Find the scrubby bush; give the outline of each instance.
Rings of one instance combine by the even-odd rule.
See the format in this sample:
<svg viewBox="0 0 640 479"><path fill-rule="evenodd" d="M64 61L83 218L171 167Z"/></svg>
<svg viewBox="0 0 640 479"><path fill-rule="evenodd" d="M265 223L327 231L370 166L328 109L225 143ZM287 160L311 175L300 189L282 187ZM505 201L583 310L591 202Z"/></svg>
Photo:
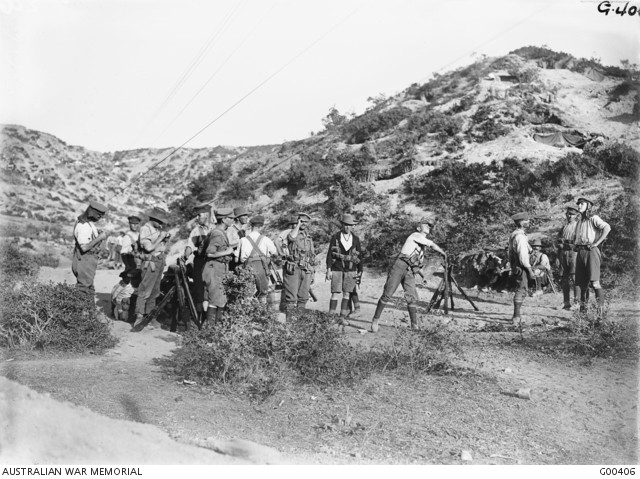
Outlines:
<svg viewBox="0 0 640 479"><path fill-rule="evenodd" d="M380 136L388 130L396 126L411 114L411 110L405 107L395 107L381 112L373 110L368 111L348 122L344 128L347 143L351 143L360 144Z"/></svg>
<svg viewBox="0 0 640 479"><path fill-rule="evenodd" d="M22 278L26 279L35 278L39 271L39 265L32 255L20 251L17 244L6 241L0 242L0 270L5 278L5 282L9 283L13 282L15 278Z"/></svg>
<svg viewBox="0 0 640 479"><path fill-rule="evenodd" d="M115 345L117 341L110 333L108 324L99 320L93 298L79 293L74 287L64 283L41 284L28 279L18 288L4 290L0 302L0 344L4 347L53 351L85 352L87 351L100 352Z"/></svg>
<svg viewBox="0 0 640 479"><path fill-rule="evenodd" d="M461 122L457 117L434 110L430 110L414 114L409 118L408 128L412 130L417 130L423 133L437 133L438 140L444 143L451 137L455 135L461 131Z"/></svg>

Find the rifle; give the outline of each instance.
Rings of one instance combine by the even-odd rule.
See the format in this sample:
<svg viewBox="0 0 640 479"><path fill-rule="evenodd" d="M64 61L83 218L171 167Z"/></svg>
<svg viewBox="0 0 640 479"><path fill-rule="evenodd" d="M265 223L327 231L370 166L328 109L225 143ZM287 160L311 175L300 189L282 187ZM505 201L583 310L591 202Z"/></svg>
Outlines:
<svg viewBox="0 0 640 479"><path fill-rule="evenodd" d="M278 290L283 289L283 282L282 278L280 274L276 269L272 261L269 264L269 276L271 281L274 285L275 289Z"/></svg>

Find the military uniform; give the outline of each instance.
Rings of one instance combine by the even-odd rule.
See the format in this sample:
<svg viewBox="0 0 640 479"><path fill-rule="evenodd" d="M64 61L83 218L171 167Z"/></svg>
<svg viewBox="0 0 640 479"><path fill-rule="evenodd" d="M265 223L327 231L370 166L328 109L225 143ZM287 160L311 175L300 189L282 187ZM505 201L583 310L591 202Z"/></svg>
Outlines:
<svg viewBox="0 0 640 479"><path fill-rule="evenodd" d="M265 301L270 292L269 277L269 265L271 261L271 257L277 255L277 250L273 241L269 238L256 231L251 231L241 238L239 248L239 263L251 268L254 272L256 284L256 295L261 301ZM259 215L250 219L250 224L260 227L264 225L264 217Z"/></svg>
<svg viewBox="0 0 640 479"><path fill-rule="evenodd" d="M305 231L294 228L287 236L287 244L291 258L285 262L283 281L286 307L288 311L296 307L304 309L309 299L309 291L312 281L312 277L314 273L315 259L315 252L313 242L309 234ZM297 216L307 223L311 217L305 213L301 213Z"/></svg>
<svg viewBox="0 0 640 479"><path fill-rule="evenodd" d="M136 323L143 316L151 312L155 307L156 300L160 294L160 287L163 271L165 267L165 258L166 240L164 239L157 243L166 233L155 227L150 221L141 227L139 240L141 256L141 282L138 288L138 296L136 306ZM163 212L157 210L149 214L150 220L155 220L160 224L166 224L167 218Z"/></svg>
<svg viewBox="0 0 640 479"><path fill-rule="evenodd" d="M130 229L122 239L121 250L120 252L122 260L125 266L125 271L135 270L140 267L140 263L141 263L138 249L139 237L139 231ZM140 218L134 214L128 217L130 228L140 224Z"/></svg>
<svg viewBox="0 0 640 479"><path fill-rule="evenodd" d="M511 273L516 285L516 291L514 297L514 314L512 320L520 319L520 311L523 303L528 294L528 285L529 273L531 270L529 259L532 249L529 244L528 239L523 228L517 227L511 234L509 240L509 260L511 268ZM523 221L528 221L528 214L524 213L520 213L511 217L516 222Z"/></svg>
<svg viewBox="0 0 640 479"><path fill-rule="evenodd" d="M548 284L552 272L550 262L548 256L535 247L541 247L541 242L538 238L529 243L532 248L529 258L529 263L534 273L534 276L536 292L542 293L542 288Z"/></svg>
<svg viewBox="0 0 640 479"><path fill-rule="evenodd" d="M78 219L74 227L73 235L74 235L75 244L72 262L72 271L77 280L76 288L81 292L93 296L95 293L94 280L98 265L101 242L97 240L105 235L99 233L95 224L107 211L107 207L99 203L92 201L87 209ZM92 246L89 245L93 242Z"/></svg>
<svg viewBox="0 0 640 479"><path fill-rule="evenodd" d="M203 273L207 259L206 255L206 251L209 240L211 229L207 224L196 224L189 235L189 242L193 247L194 260L193 261L193 298L195 305L197 311L202 311L202 305L204 298L204 288ZM204 212L201 209L199 213Z"/></svg>
<svg viewBox="0 0 640 479"><path fill-rule="evenodd" d="M596 215L589 215L586 210L579 218L576 225L574 239L577 252L575 276L576 291L580 289L580 296L584 309L584 304L588 299L588 287L590 283L593 286L599 307L603 307L603 298L600 280L601 253L595 242L601 243L607 236L611 229L609 224ZM579 206L583 201L590 208L593 203L585 198L579 198L577 202Z"/></svg>
<svg viewBox="0 0 640 479"><path fill-rule="evenodd" d="M281 277L283 280L283 289L284 287L284 280L287 268L291 269L293 266L288 266L291 260L287 237L293 229L293 227L297 222L297 215L290 215L288 218L288 225L289 227L278 234L274 241L277 251L278 256L282 261L282 270ZM282 290L280 296L280 304L279 309L282 313L286 311L286 303L284 290Z"/></svg>
<svg viewBox="0 0 640 479"><path fill-rule="evenodd" d="M246 234L247 223L249 212L245 207L235 207L232 216L235 222L227 228L226 233L230 246L233 248L234 252L233 260L229 264L230 269L232 272L239 263L239 259L238 250L241 238L243 238Z"/></svg>
<svg viewBox="0 0 640 479"><path fill-rule="evenodd" d="M378 332L378 321L384 308L391 303L391 299L400 284L402 284L404 290L411 327L415 329L418 328L417 313L417 307L418 295L414 276L422 269L424 262L424 248L428 247L437 251L441 254L446 255L435 243L427 238L428 233L435 223L435 218L424 221L419 230L411 234L405 241L399 254L388 272L387 278L372 321L371 332ZM429 225L429 229L424 229L425 225Z"/></svg>
<svg viewBox="0 0 640 479"><path fill-rule="evenodd" d="M349 232L339 231L331 237L326 259L327 275L331 274L331 289L332 297L330 301L329 312L334 313L337 308L337 296L342 292L342 300L339 314L343 317L349 315L349 302L351 294L355 293L363 271L361 240L349 230ZM346 214L341 217L342 226L353 226L356 222L352 215ZM355 307L359 309L359 303Z"/></svg>
<svg viewBox="0 0 640 479"><path fill-rule="evenodd" d="M221 222L211 231L206 251L207 258L202 275L205 288L204 289L203 305L206 305L207 315L207 319L219 319L222 309L227 305L227 299L223 284L223 278L229 271L229 264L233 257L233 251L231 247L227 236L225 232L226 226L224 222L233 212L229 209L223 209L215 211L215 216Z"/></svg>
<svg viewBox="0 0 640 479"><path fill-rule="evenodd" d="M558 256L560 264L561 276L561 282L564 304L563 309L571 309L571 299L570 294L571 286L575 285L576 251L574 250L575 236L575 232L577 221L573 219L563 226L558 233ZM568 206L567 213L577 214L578 210ZM574 291L574 299L579 298L579 294Z"/></svg>

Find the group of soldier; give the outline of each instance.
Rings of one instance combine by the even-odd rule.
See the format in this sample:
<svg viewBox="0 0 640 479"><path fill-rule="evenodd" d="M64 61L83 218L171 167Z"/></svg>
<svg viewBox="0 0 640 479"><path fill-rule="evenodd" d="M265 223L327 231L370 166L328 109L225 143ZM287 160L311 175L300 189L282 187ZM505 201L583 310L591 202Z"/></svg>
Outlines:
<svg viewBox="0 0 640 479"><path fill-rule="evenodd" d="M289 318L298 310L304 310L313 293L311 289L317 267L316 252L309 230L310 216L304 212L287 218L288 227L272 239L264 233L265 217L259 214L253 215L244 207L213 209L208 203L196 206L196 219L182 256L185 262L193 256L193 297L199 321L219 321L228 301L222 279L229 273L239 268L250 268L254 278L257 298L271 308L276 309L274 287L281 282L282 292L279 310ZM592 201L582 197L577 200L577 208L568 207L566 213L567 221L559 233L558 256L562 273L563 307L571 310L571 286L574 290L574 301L586 305L590 286L594 289L598 307L602 308L604 298L600 281L600 245L610 232L610 226L597 215L592 214ZM125 267L117 293L125 296L137 287L134 330L155 307L160 288L170 233L163 231L167 224L167 216L162 210L156 209L148 214L148 221L141 226L141 218L135 214L128 217L130 231L123 238L121 254ZM353 230L357 222L352 214L343 214L340 219L340 230L331 237L326 258L326 279L331 285L330 313L336 314L337 322L344 327L361 313L358 292L363 272L362 243ZM421 220L414 232L408 236L390 268L370 326L370 332L378 332L380 316L401 284L404 290L411 327L418 329L416 277L422 275L426 249L432 249L446 258L446 252L427 237L435 226L436 218L432 215ZM525 231L530 225L528 213L524 212L511 216L516 228L509 237L508 250L511 273L516 285L512 323L521 320L521 308L528 291L529 282L538 276L533 270L550 269L546 255L535 253L541 246L528 240ZM107 235L98 231L96 224L107 211L106 206L92 201L74 227L75 245L72 270L77 279L77 289L92 296L95 292L93 282L98 263L97 248ZM276 268L281 266L281 275Z"/></svg>

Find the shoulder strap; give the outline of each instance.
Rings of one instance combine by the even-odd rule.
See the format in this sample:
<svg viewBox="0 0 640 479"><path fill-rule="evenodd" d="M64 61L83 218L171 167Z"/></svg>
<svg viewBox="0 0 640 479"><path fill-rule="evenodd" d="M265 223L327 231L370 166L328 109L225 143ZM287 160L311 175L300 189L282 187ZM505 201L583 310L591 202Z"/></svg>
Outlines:
<svg viewBox="0 0 640 479"><path fill-rule="evenodd" d="M261 257L265 257L265 256L260 250L258 246L263 238L261 234L255 242L248 234L244 237L249 241L252 246L252 251L249 256L249 258L255 257L256 256Z"/></svg>

